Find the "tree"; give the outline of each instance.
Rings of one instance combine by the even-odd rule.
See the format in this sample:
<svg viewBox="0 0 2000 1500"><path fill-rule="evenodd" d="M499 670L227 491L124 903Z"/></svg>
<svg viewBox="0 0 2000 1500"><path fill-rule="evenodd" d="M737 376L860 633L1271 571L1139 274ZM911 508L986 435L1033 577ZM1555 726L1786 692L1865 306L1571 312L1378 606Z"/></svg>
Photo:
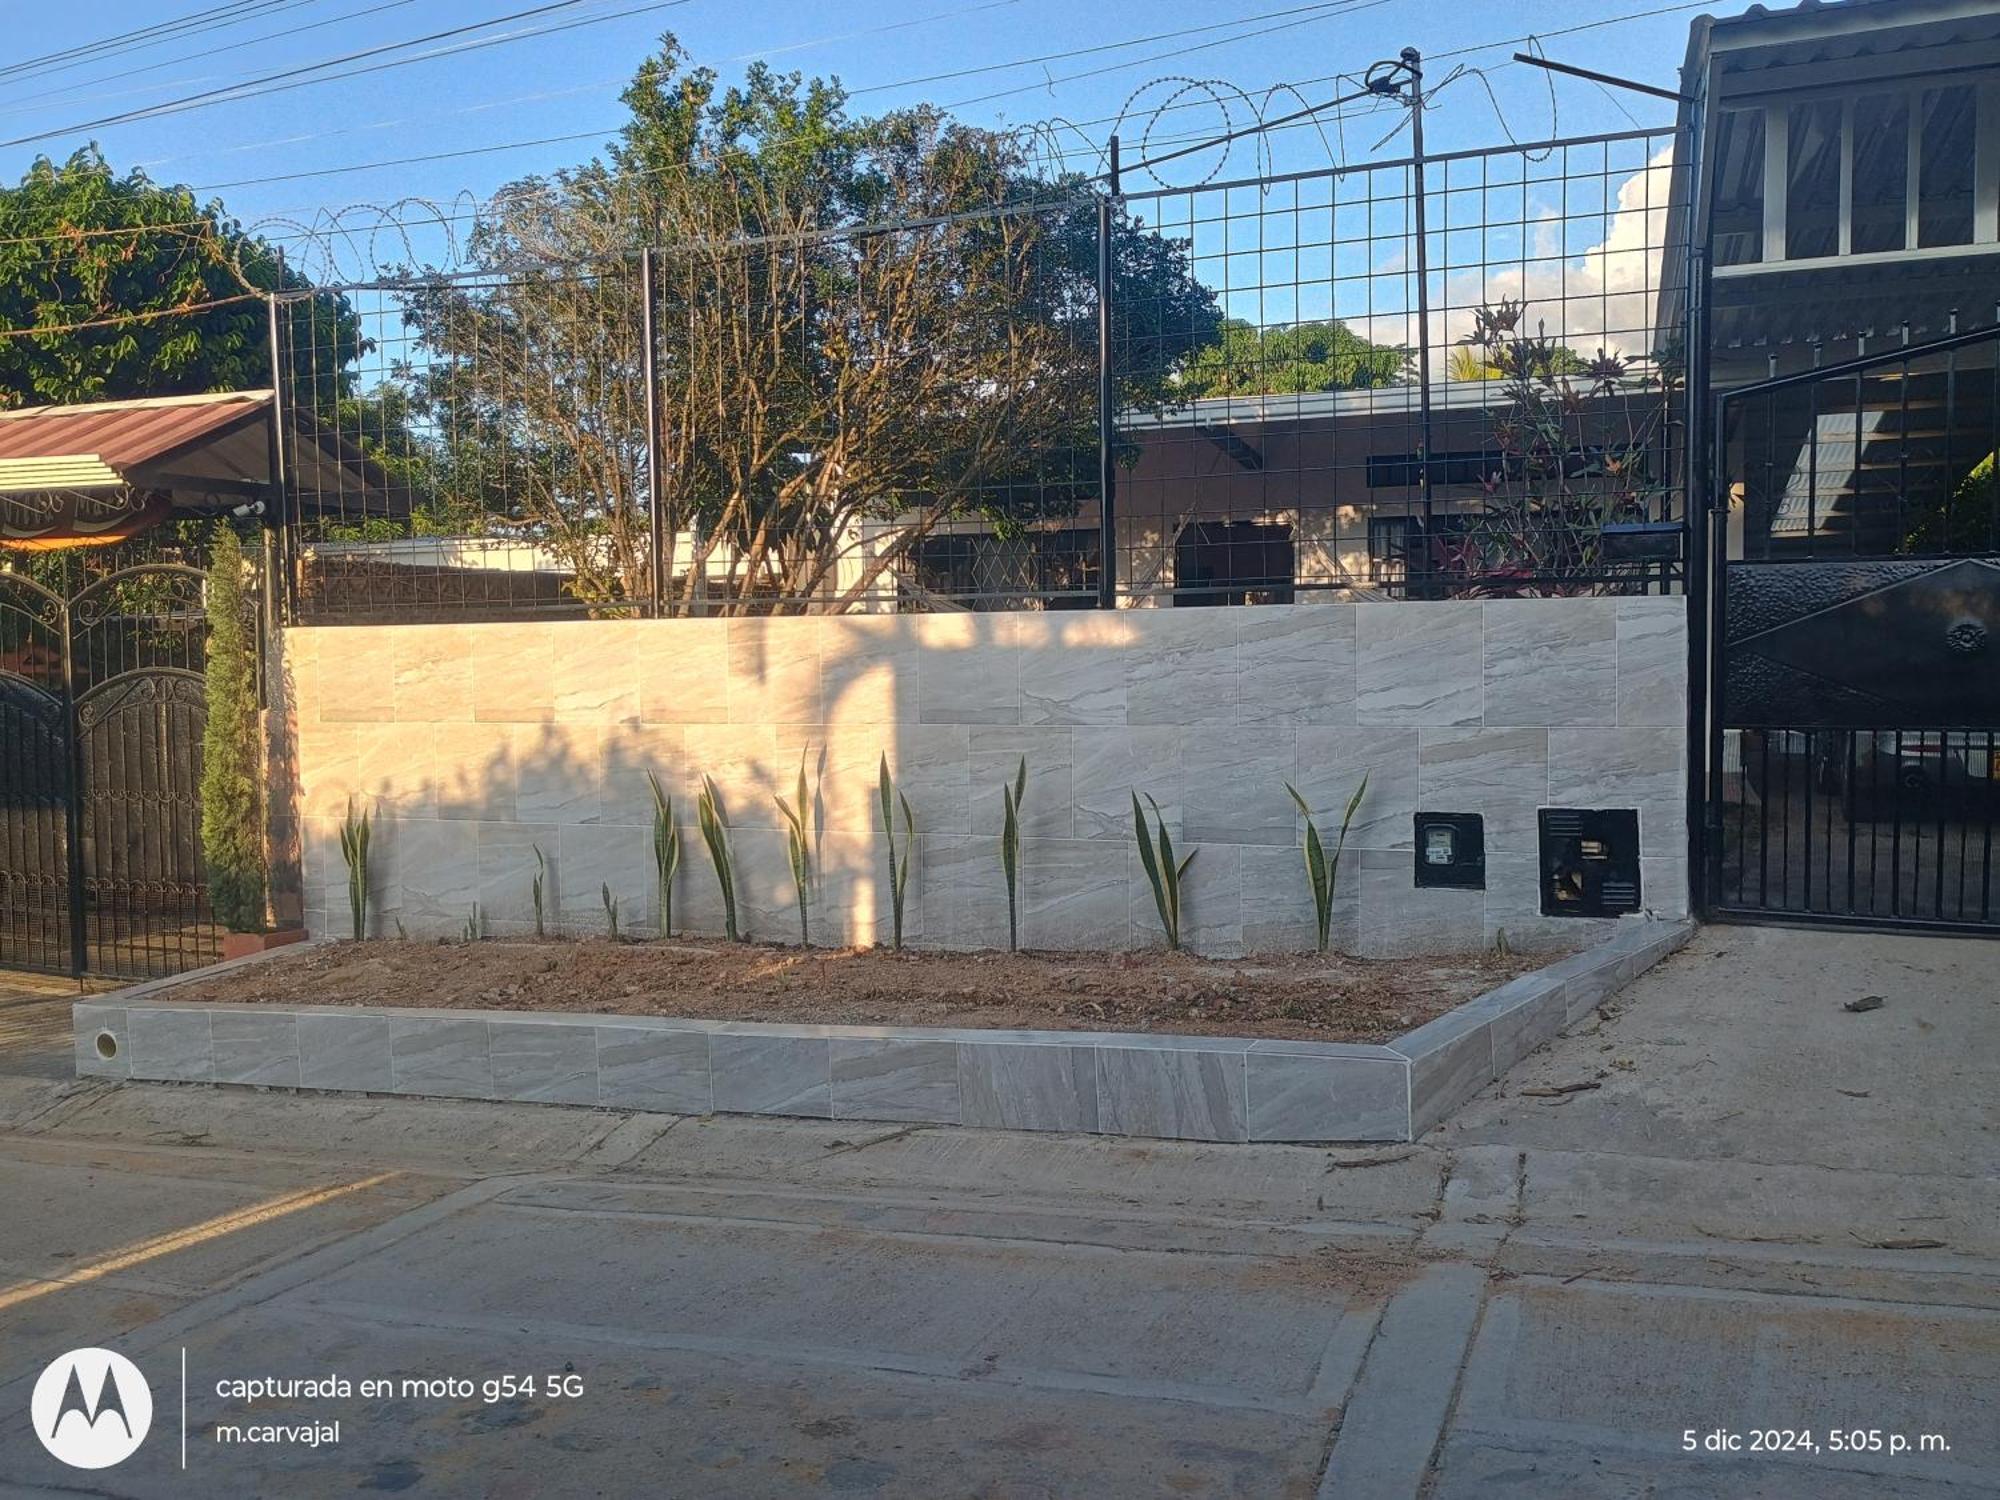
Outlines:
<svg viewBox="0 0 2000 1500"><path fill-rule="evenodd" d="M1181 387L1195 397L1284 394L1381 387L1400 383L1407 377L1411 353L1402 347L1373 344L1340 321L1323 321L1259 328L1234 317L1222 323L1219 340L1197 350L1182 375Z"/></svg>
<svg viewBox="0 0 2000 1500"><path fill-rule="evenodd" d="M38 158L16 188L0 189L0 331L44 327L66 331L0 337L0 408L267 387L271 384L267 314L259 292L303 289L310 283L282 266L274 248L243 230L216 201L201 206L188 188L156 185L141 170L119 177L92 146L60 165ZM361 347L359 321L343 298L317 297L304 304L318 350L316 385L332 398Z"/></svg>
<svg viewBox="0 0 2000 1500"><path fill-rule="evenodd" d="M689 69L671 35L623 95L632 117L604 160L509 189L502 214L474 236L475 261L506 276L484 286L434 280L412 285L405 314L425 345L425 361L408 371L415 409L452 444L438 465L441 482L564 557L583 599L616 602L649 588L646 460L637 249L656 246L656 390L664 531L694 538L670 564L672 606L691 610L715 569L718 609L842 607L874 586L920 540L951 519L982 516L1003 531L1074 511L1096 495L1095 203L1081 180L1041 176L1016 137L969 127L927 107L853 118L837 84L752 66L741 86L723 89L708 69ZM1153 405L1179 399L1171 374L1218 326L1214 297L1191 278L1183 246L1126 222L1114 240L1125 400Z"/></svg>
<svg viewBox="0 0 2000 1500"><path fill-rule="evenodd" d="M263 832L260 819L256 650L251 628L243 552L234 530L218 526L212 554L207 612L209 625L205 671L206 708L201 785L201 845L211 909L230 932L263 931L265 920L265 867Z"/></svg>

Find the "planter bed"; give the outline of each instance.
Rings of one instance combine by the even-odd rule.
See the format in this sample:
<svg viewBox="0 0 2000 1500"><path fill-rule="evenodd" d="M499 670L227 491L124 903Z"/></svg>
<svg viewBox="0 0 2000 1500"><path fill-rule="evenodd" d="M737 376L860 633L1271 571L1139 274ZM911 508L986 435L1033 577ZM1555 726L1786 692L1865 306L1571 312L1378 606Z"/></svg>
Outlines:
<svg viewBox="0 0 2000 1500"><path fill-rule="evenodd" d="M75 1006L77 1070L86 1076L510 1100L687 1113L758 1113L1226 1141L1412 1140L1496 1075L1687 938L1688 925L1629 919L1603 944L1525 973L1526 961L1424 960L1385 965L1294 957L1226 962L1125 955L825 955L692 944L318 945L119 991ZM698 968L720 950L745 989L680 995L680 1013L659 1013L677 993L664 975ZM366 981L370 965L432 966L421 982ZM937 1024L830 1024L825 1017L914 1016ZM819 981L847 964L837 995ZM1418 976L1434 971L1428 1002ZM1361 1001L1372 974L1377 1004ZM799 1019L740 1020L743 1013Z"/></svg>

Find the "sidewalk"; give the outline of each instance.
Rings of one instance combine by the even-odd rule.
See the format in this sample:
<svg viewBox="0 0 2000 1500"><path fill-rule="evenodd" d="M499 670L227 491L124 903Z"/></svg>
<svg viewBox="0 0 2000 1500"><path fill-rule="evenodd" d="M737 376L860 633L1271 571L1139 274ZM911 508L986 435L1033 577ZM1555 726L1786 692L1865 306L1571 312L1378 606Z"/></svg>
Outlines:
<svg viewBox="0 0 2000 1500"><path fill-rule="evenodd" d="M255 1455L289 1494L406 1486L451 1495L560 1472L577 1492L621 1492L671 1473L701 1495L935 1494L1064 1495L1619 1496L1958 1497L2000 1494L2000 1208L1990 1076L2000 1053L2000 944L1713 928L1621 996L1618 1012L1539 1053L1421 1144L1370 1148L1236 1147L730 1117L703 1120L556 1109L0 1079L0 1195L29 1208L0 1230L7 1275L68 1275L126 1240L304 1185L394 1180L0 1314L0 1485L56 1482L6 1425L23 1373L49 1350L114 1339L144 1365L185 1345L195 1372L573 1367L591 1396L561 1407L352 1410L339 1448ZM212 1397L192 1402L191 1476L224 1491L253 1471L204 1436L224 1413ZM1819 1452L1703 1451L1708 1433L1805 1428ZM98 1481L115 1494L186 1494L181 1476L143 1455ZM1882 1451L1830 1452L1831 1430L1881 1433ZM1892 1454L1887 1439L1929 1436L1945 1446ZM1883 1007L1853 1015L1840 1002L1872 992Z"/></svg>

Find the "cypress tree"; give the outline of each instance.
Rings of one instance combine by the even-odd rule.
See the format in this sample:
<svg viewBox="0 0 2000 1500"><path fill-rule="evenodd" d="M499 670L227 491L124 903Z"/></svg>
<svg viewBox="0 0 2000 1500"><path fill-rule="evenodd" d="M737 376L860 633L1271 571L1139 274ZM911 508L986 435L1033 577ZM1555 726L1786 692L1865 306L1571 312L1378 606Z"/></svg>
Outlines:
<svg viewBox="0 0 2000 1500"><path fill-rule="evenodd" d="M265 875L258 781L258 718L255 644L252 637L242 547L234 531L219 525L212 561L207 615L209 624L205 678L207 716L203 747L201 839L210 904L218 919L232 932L257 932L265 926Z"/></svg>

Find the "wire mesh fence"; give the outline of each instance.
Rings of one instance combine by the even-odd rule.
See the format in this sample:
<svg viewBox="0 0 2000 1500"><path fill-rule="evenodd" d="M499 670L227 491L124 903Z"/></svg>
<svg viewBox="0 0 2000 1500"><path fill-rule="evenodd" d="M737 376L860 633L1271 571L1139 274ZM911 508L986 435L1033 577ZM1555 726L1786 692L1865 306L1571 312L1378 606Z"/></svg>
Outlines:
<svg viewBox="0 0 2000 1500"><path fill-rule="evenodd" d="M291 401L282 547L296 616L314 620L1072 608L1659 590L1678 585L1685 484L1680 339L1660 318L1676 177L1670 132L1631 133L1103 198L1082 188L1030 205L877 224L849 231L683 241L599 261L341 288L279 305L275 322Z"/></svg>

